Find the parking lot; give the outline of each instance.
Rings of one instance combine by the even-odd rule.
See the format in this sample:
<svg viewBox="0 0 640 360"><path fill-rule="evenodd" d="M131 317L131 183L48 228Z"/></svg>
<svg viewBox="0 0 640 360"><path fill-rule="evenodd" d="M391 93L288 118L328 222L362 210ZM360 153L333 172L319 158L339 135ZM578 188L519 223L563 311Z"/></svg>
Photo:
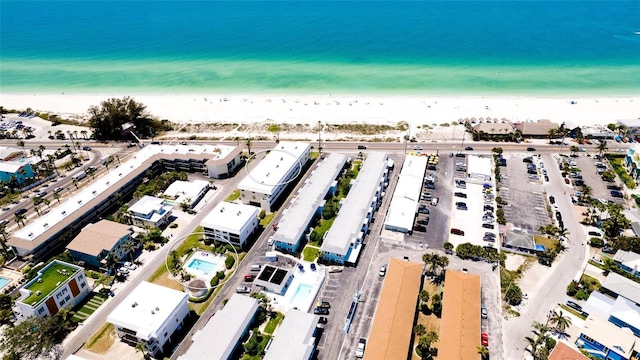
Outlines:
<svg viewBox="0 0 640 360"><path fill-rule="evenodd" d="M607 182L602 180L602 176L597 173L598 169L595 164L598 160L591 156L587 156L582 153L577 157L571 159L575 161L577 167L581 170L581 174L586 185L588 185L592 190L592 196L596 198L621 204L625 203L624 198L614 197L610 194L612 190L606 187L611 185L616 186L616 182ZM609 168L606 160L600 161L605 164L608 170L611 169ZM579 186L575 190L580 191Z"/></svg>
<svg viewBox="0 0 640 360"><path fill-rule="evenodd" d="M536 165L539 176L537 181L529 179L527 167L527 163L523 162L524 157L531 157L532 153L522 154L513 154L507 158L507 167L501 167L501 171L503 178L499 184L500 188L499 196L508 203L503 208L505 212L505 217L508 223L512 223L517 227L533 232L537 230L540 226L548 224L550 220L547 213L544 197L544 188L547 183L543 178L542 169L546 169L549 164L543 164L544 168L540 167L539 159L533 156L532 163ZM550 181L560 181L554 178L549 173Z"/></svg>
<svg viewBox="0 0 640 360"><path fill-rule="evenodd" d="M454 158L450 158L446 156L441 156L436 170L427 170L426 177L433 176L435 179L434 185L435 189L430 189L423 185L422 195L430 194L430 197L423 197L420 202L427 210L429 214L418 213L415 220L415 225L413 233L405 236L405 242L419 246L420 245L434 249L442 249L443 244L447 241L449 229L450 208L452 199L452 181L454 173ZM437 205L433 205L432 202L437 197ZM428 218L428 224L423 224ZM424 225L424 229L418 227Z"/></svg>

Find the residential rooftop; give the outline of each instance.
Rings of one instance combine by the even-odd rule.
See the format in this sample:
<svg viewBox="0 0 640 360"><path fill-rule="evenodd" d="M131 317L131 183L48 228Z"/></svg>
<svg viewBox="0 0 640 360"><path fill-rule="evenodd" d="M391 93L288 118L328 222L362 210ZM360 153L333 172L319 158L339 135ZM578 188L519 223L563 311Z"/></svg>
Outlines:
<svg viewBox="0 0 640 360"><path fill-rule="evenodd" d="M408 232L412 229L416 211L418 207L423 184L423 181L428 161L428 157L407 155L403 164L387 214L385 221L385 228L390 230L401 229L407 229Z"/></svg>
<svg viewBox="0 0 640 360"><path fill-rule="evenodd" d="M175 181L164 191L163 195L168 197L172 199L177 203L191 199L191 201L195 201L198 196L203 190L209 186L209 182L204 180L197 179L192 181L185 181L179 180Z"/></svg>
<svg viewBox="0 0 640 360"><path fill-rule="evenodd" d="M310 359L315 347L314 343L315 339L314 336L319 319L319 316L296 310L289 310L286 315L281 325L280 325L270 346L264 357L264 360L279 360L283 359L296 360L305 360Z"/></svg>
<svg viewBox="0 0 640 360"><path fill-rule="evenodd" d="M640 339L636 338L633 333L629 328L621 328L612 323L594 316L588 316L584 323L581 333L586 336L611 349L625 356L625 358L629 359L633 351L640 351Z"/></svg>
<svg viewBox="0 0 640 360"><path fill-rule="evenodd" d="M187 293L151 283L147 282L142 282L132 290L129 294L108 316L107 321L115 325L129 329L136 332L136 336L142 339L147 340L158 337L162 335L156 333L168 318L181 303L185 302L188 297Z"/></svg>
<svg viewBox="0 0 640 360"><path fill-rule="evenodd" d="M624 297L630 300L635 302L636 304L640 304L640 284L616 273L610 272L607 276L605 280L602 284L602 287L614 293Z"/></svg>
<svg viewBox="0 0 640 360"><path fill-rule="evenodd" d="M107 173L93 181L85 187L44 215L30 220L30 224L15 232L9 240L9 244L24 249L34 249L64 229L67 224L80 217L97 205L96 201L109 196L133 178L146 171L155 161L163 159L209 159L213 157L224 157L236 147L220 145L149 145L141 149L131 158L116 167L113 163Z"/></svg>
<svg viewBox="0 0 640 360"><path fill-rule="evenodd" d="M75 276L77 272L83 271L84 270L80 267L56 260L54 260L38 271L38 275L22 288L31 292L27 297L18 299L18 301L31 306L34 306L44 300L48 299L51 294L57 289L65 284L71 278Z"/></svg>
<svg viewBox="0 0 640 360"><path fill-rule="evenodd" d="M329 153L317 166L305 182L303 187L292 201L288 208L283 211L281 219L278 224L278 228L274 235L274 239L292 245L297 244L316 212L335 180L343 169L348 157L345 154Z"/></svg>
<svg viewBox="0 0 640 360"><path fill-rule="evenodd" d="M72 241L66 248L72 250L86 254L97 256L104 250L110 250L122 238L133 232L130 225L126 225L108 220L101 220L95 223L85 226L77 236Z"/></svg>
<svg viewBox="0 0 640 360"><path fill-rule="evenodd" d="M201 225L206 228L222 230L227 232L236 233L240 231L244 225L248 223L253 218L257 217L259 213L259 208L251 205L240 204L222 201L201 221Z"/></svg>
<svg viewBox="0 0 640 360"><path fill-rule="evenodd" d="M283 142L276 145L249 173L238 185L238 189L264 194L271 194L276 187L280 186L285 179L289 171L296 166L300 166L299 172L305 164L298 163L304 154L310 152L310 143L304 142Z"/></svg>
<svg viewBox="0 0 640 360"><path fill-rule="evenodd" d="M372 206L372 202L375 194L378 189L387 166L387 154L382 152L371 152L367 156L354 183L344 201L334 222L327 233L321 249L324 252L346 255L352 241L358 238L368 213Z"/></svg>

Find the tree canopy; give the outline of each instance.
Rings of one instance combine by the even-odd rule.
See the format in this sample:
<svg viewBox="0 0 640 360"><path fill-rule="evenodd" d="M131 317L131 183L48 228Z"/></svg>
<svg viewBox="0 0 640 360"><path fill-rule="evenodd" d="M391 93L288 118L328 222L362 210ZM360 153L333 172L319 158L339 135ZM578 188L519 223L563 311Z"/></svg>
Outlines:
<svg viewBox="0 0 640 360"><path fill-rule="evenodd" d="M159 121L152 118L150 114L146 111L146 106L136 101L129 97L125 97L121 99L113 98L101 102L100 106L91 106L88 111L90 116L90 126L93 128L96 139L103 139L107 140L123 138L123 130L125 124L130 124L134 133L139 137L150 137L162 130L167 130L163 121Z"/></svg>
<svg viewBox="0 0 640 360"><path fill-rule="evenodd" d="M62 341L72 329L68 319L70 313L65 309L53 316L37 317L31 317L12 327L7 328L0 342L0 350L4 350L8 354L14 355L13 358L34 358L43 355L49 354L54 346L61 343Z"/></svg>

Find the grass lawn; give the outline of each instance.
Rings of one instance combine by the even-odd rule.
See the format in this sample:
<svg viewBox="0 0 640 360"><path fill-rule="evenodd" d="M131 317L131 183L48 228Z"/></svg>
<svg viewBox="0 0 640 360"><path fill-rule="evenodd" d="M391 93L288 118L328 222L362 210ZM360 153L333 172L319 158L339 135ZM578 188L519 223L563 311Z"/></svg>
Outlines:
<svg viewBox="0 0 640 360"><path fill-rule="evenodd" d="M180 291L184 291L184 287L180 284L171 278L169 277L169 273L165 270L160 276L156 277L152 283L159 285L176 290Z"/></svg>
<svg viewBox="0 0 640 360"><path fill-rule="evenodd" d="M41 282L36 281L27 287L28 290L33 291L31 295L22 301L26 304L33 305L45 298L58 287L59 283L62 283L74 275L77 269L58 263L53 265L52 265L38 278L42 280ZM67 276L61 273L63 270L66 271ZM39 291L40 295L35 294Z"/></svg>
<svg viewBox="0 0 640 360"><path fill-rule="evenodd" d="M320 250L317 248L309 246L306 246L303 251L303 260L311 262L315 261L318 256Z"/></svg>
<svg viewBox="0 0 640 360"><path fill-rule="evenodd" d="M435 314L426 315L417 308L415 309L418 313L418 318L416 324L421 324L425 326L427 332L434 331L439 334L441 325L441 319L437 318ZM427 280L425 281L423 289L429 292L430 295L432 296L438 292L438 287L434 284ZM416 354L414 349L412 352L412 360L420 360L420 357ZM418 345L419 341L419 337L414 335L414 347ZM432 346L436 348L438 347L438 342L435 342Z"/></svg>
<svg viewBox="0 0 640 360"><path fill-rule="evenodd" d="M585 319L588 318L581 313L572 308L569 307L564 304L559 304L560 307L564 310L578 317L583 320L587 320Z"/></svg>
<svg viewBox="0 0 640 360"><path fill-rule="evenodd" d="M267 228L273 219L275 217L276 213L270 213L266 215L265 216L263 219L261 219L260 223L263 228Z"/></svg>
<svg viewBox="0 0 640 360"><path fill-rule="evenodd" d="M92 292L83 300L83 305L76 313L72 318L72 321L81 322L85 320L103 304L108 298L107 296L97 292Z"/></svg>
<svg viewBox="0 0 640 360"><path fill-rule="evenodd" d="M584 274L583 274L580 279L580 283L588 287L586 290L590 293L596 290L600 289L601 284L600 283L597 279L588 275Z"/></svg>
<svg viewBox="0 0 640 360"><path fill-rule="evenodd" d="M113 325L109 323L105 323L87 342L85 345L85 348L90 351L95 353L102 354L106 353L113 344L114 344L116 335L115 330Z"/></svg>
<svg viewBox="0 0 640 360"><path fill-rule="evenodd" d="M264 329L264 333L270 334L274 334L273 333L277 326L281 323L285 316L281 313L277 313L275 318L271 318L266 325Z"/></svg>
<svg viewBox="0 0 640 360"><path fill-rule="evenodd" d="M542 245L547 249L554 251L558 248L559 240L548 238L543 236L535 235L534 234L535 243L538 245Z"/></svg>
<svg viewBox="0 0 640 360"><path fill-rule="evenodd" d="M227 202L232 202L240 197L241 193L239 189L235 189L225 200Z"/></svg>

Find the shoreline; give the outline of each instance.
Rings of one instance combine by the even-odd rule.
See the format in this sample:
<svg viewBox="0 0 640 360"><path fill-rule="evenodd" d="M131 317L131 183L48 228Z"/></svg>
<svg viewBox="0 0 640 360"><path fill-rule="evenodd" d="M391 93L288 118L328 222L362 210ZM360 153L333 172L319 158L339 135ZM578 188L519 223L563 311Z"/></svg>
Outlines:
<svg viewBox="0 0 640 360"><path fill-rule="evenodd" d="M582 125L605 125L619 119L640 118L640 96L550 96L546 97L524 96L485 96L371 95L254 94L133 94L132 98L144 104L151 115L180 124L215 123L233 123L242 124L267 122L290 124L344 123L393 124L404 121L413 126L450 123L466 118L478 118L505 119L515 122L544 119L548 119L555 123L572 122ZM69 94L36 94L29 95L0 93L0 104L7 109L23 110L29 107L38 112L78 118L86 118L89 107L113 97L122 97L126 95L112 93L75 95Z"/></svg>

